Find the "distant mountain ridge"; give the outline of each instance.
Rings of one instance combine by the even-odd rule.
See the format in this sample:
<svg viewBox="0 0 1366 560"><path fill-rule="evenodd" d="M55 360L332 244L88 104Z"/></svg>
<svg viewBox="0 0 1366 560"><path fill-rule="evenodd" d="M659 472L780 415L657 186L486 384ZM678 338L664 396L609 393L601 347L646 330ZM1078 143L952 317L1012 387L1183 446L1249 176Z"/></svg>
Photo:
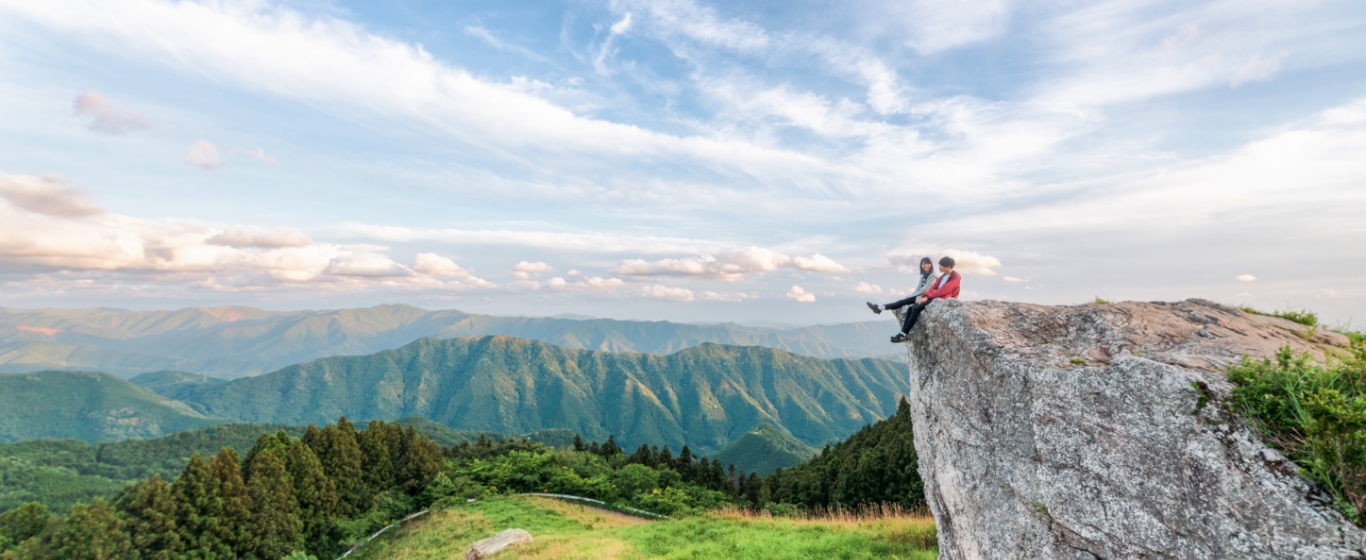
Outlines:
<svg viewBox="0 0 1366 560"><path fill-rule="evenodd" d="M176 372L145 374L134 379L148 388L103 373L60 371L0 376L0 441L66 437L95 441L154 436L215 423L324 424L344 415L359 423L371 419L426 419L465 434L527 434L568 445L575 433L603 442L611 434L622 446L690 444L699 454L714 451L763 422L809 445L840 438L893 412L896 397L908 391L902 365L880 360L824 360L767 348L703 344L668 355L578 350L531 340L492 335L477 338L421 339L406 346L369 355L329 357L284 368L274 373L227 382Z"/></svg>
<svg viewBox="0 0 1366 560"><path fill-rule="evenodd" d="M731 323L704 325L664 322L587 319L577 316L541 317L507 317L473 314L455 310L431 311L404 305L382 305L377 307L320 311L270 311L238 306L157 311L132 311L109 309L0 309L0 372L28 372L49 369L91 369L126 377L153 371L182 371L229 378L255 375L328 356L363 355L402 346L423 337L450 338L498 334L545 341L564 347L619 352L671 353L707 342L747 346L763 346L821 358L879 358L900 360L882 337L886 324L867 322L782 329L743 326Z"/></svg>
<svg viewBox="0 0 1366 560"><path fill-rule="evenodd" d="M901 364L880 360L824 360L761 347L743 347L706 343L667 355L579 350L536 341L498 335L475 338L421 339L406 346L369 355L325 358L221 385L198 385L182 399L210 416L244 422L300 424L325 422L344 414L357 419L425 418L459 430L523 434L545 428L565 429L600 441L613 434L622 445L667 444L678 450L685 442L702 452L717 449L763 421L776 425L809 445L836 439L895 412L896 397L907 390Z"/></svg>

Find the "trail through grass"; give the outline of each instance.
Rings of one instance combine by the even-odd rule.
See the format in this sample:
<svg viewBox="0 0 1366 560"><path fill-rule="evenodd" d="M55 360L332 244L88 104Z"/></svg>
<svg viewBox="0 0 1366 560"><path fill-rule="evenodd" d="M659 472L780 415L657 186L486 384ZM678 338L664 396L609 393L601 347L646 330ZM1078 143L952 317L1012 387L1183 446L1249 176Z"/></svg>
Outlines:
<svg viewBox="0 0 1366 560"><path fill-rule="evenodd" d="M635 559L652 558L685 559L753 558L761 559L812 558L874 559L887 558L927 560L937 558L933 520L924 516L860 519L847 516L818 519L788 519L728 510L685 519L648 522L607 511L536 497L502 497L442 510L377 540L351 557L378 560L411 560L460 558L472 542L509 528L523 528L532 534L536 542L498 555L508 559Z"/></svg>

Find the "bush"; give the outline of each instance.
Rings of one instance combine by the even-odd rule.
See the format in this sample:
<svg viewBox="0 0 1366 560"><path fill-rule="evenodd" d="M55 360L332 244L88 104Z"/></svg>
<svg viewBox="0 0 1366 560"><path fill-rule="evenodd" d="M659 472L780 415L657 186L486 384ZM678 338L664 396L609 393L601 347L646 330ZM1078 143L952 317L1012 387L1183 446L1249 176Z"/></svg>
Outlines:
<svg viewBox="0 0 1366 560"><path fill-rule="evenodd" d="M1229 368L1228 379L1236 385L1228 404L1232 411L1248 416L1265 441L1281 450L1301 467L1301 474L1328 491L1340 511L1358 525L1363 525L1363 511L1366 507L1366 344L1358 337L1353 337L1347 358L1326 367L1314 364L1308 354L1295 354L1288 345L1280 349L1273 358L1258 360L1247 359Z"/></svg>

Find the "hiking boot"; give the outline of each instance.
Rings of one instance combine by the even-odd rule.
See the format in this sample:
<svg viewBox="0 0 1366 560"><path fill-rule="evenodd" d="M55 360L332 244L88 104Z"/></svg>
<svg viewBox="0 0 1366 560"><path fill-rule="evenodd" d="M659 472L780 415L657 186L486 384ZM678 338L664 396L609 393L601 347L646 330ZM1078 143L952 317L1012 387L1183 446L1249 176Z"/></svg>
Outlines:
<svg viewBox="0 0 1366 560"><path fill-rule="evenodd" d="M899 333L891 338L891 343L899 343L906 342L908 339L905 333Z"/></svg>
<svg viewBox="0 0 1366 560"><path fill-rule="evenodd" d="M866 305L876 314L880 314L882 311L879 306L870 302L866 302Z"/></svg>

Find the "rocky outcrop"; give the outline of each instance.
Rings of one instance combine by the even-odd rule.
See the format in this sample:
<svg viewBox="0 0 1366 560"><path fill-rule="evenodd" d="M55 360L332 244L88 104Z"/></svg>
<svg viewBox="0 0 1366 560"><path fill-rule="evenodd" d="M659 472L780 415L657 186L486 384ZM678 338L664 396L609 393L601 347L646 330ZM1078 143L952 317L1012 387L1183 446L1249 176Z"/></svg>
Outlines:
<svg viewBox="0 0 1366 560"><path fill-rule="evenodd" d="M522 529L507 529L492 537L476 541L464 556L465 560L478 560L491 557L502 552L507 548L519 545L532 543L533 539L529 532Z"/></svg>
<svg viewBox="0 0 1366 560"><path fill-rule="evenodd" d="M1203 300L1174 303L1120 303L1057 307L999 302L936 301L923 315L908 341L914 436L929 505L938 525L941 559L1060 558L1364 558L1366 535L1328 505L1324 496L1296 475L1296 467L1217 405L1231 388L1222 371L1243 355L1265 356L1284 344L1321 354L1347 342L1334 332L1315 332L1279 318L1251 315Z"/></svg>

